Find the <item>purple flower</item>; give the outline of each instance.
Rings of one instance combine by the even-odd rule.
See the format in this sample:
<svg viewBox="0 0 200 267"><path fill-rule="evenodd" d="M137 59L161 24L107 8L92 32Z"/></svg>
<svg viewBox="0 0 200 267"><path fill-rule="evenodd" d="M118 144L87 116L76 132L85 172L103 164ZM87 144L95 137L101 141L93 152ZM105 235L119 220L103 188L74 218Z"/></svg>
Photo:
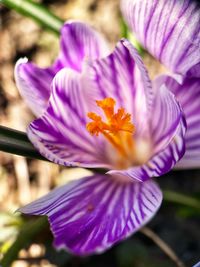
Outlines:
<svg viewBox="0 0 200 267"><path fill-rule="evenodd" d="M117 242L129 236L140 228L151 219L158 209L162 200L162 194L158 186L151 178L159 176L169 171L183 155L185 151L185 141L184 137L186 128L183 112L174 96L168 89L166 85L155 85L153 90L146 70L137 52L127 40L121 40L111 54L106 57L95 59L88 56L81 70L74 69L68 65L57 73L51 84L51 95L46 109L40 117L32 122L28 129L28 135L31 141L41 154L53 162L67 166L77 166L95 168L104 168L108 170L105 174L96 174L70 183L54 190L42 198L20 209L24 214L47 215L55 238L55 247L64 248L78 255L84 255L102 252ZM30 97L35 92L35 85L29 88L32 94L23 94L37 111L40 102ZM27 79L25 78L22 83L18 82L18 87L22 85L23 91L28 92L27 81L32 82L31 73L25 71ZM92 30L82 24L78 32L84 40ZM70 33L73 37L76 23L68 25ZM44 79L38 76L36 90L41 91L40 83ZM17 80L21 81L22 73L26 68L22 68L22 72L16 71ZM96 40L96 33L93 32L93 41L97 46L102 44ZM64 51L63 57L67 57L71 51ZM25 65L18 64L17 70ZM79 42L80 47L76 51L80 51L82 46ZM68 49L76 50L71 45ZM83 61L83 57L81 57L79 64Z"/></svg>
<svg viewBox="0 0 200 267"><path fill-rule="evenodd" d="M200 5L198 1L194 0L134 0L121 0L121 6L122 12L130 27L135 33L142 45L154 56L169 68L173 72L178 73L183 75L187 74L200 75Z"/></svg>

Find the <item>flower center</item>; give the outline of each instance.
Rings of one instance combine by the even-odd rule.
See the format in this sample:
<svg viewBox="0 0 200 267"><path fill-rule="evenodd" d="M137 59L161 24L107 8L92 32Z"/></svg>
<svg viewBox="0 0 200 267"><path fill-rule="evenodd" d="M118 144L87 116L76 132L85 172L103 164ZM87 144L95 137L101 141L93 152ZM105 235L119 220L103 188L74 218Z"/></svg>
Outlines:
<svg viewBox="0 0 200 267"><path fill-rule="evenodd" d="M114 109L116 102L113 98L104 98L106 99L96 101L97 106L103 110L105 117L104 121L101 116L93 112L90 112L86 115L93 121L88 123L87 123L86 127L90 134L94 136L99 136L101 133L112 145L120 154L122 158L129 158L130 161L130 154L132 159L133 155L134 145L133 135L135 130L135 128L131 120L131 114L127 113L123 107L119 108L116 113Z"/></svg>

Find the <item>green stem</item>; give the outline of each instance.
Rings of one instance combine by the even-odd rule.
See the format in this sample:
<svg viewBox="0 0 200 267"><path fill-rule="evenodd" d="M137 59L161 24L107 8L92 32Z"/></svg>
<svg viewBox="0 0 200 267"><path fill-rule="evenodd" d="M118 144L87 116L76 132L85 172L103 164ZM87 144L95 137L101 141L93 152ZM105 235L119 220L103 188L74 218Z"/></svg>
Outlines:
<svg viewBox="0 0 200 267"><path fill-rule="evenodd" d="M26 133L9 128L8 127L0 126L0 151L1 151L22 156L29 158L47 161L49 161L49 160L42 156L34 147L29 140L26 134ZM87 168L85 169L91 170L95 172L104 174L107 170L103 169L93 168Z"/></svg>
<svg viewBox="0 0 200 267"><path fill-rule="evenodd" d="M186 205L193 208L200 210L200 201L192 197L179 193L167 190L166 190L163 192L164 196L164 200L166 201L173 202L179 204Z"/></svg>
<svg viewBox="0 0 200 267"><path fill-rule="evenodd" d="M38 236L42 231L44 229L48 226L46 217L42 217L38 219L24 224L23 227L24 228L20 231L16 240L9 249L4 256L1 262L1 266L4 267L10 267L14 260L16 260L18 256L19 251L27 245L33 240L34 240L35 236Z"/></svg>
<svg viewBox="0 0 200 267"><path fill-rule="evenodd" d="M123 18L122 16L120 19L121 33L121 37L124 38L128 39L128 30L129 32L128 27Z"/></svg>
<svg viewBox="0 0 200 267"><path fill-rule="evenodd" d="M36 3L31 0L0 0L0 3L4 4L6 6L11 9L13 9L19 13L33 19L41 25L49 30L54 32L54 33L58 34L60 33L60 29L63 24L63 20L62 20L56 16L40 4Z"/></svg>
<svg viewBox="0 0 200 267"><path fill-rule="evenodd" d="M0 126L0 151L15 154L26 157L31 158L48 161L48 160L38 153L31 143L27 137L26 133L8 128L3 126Z"/></svg>
<svg viewBox="0 0 200 267"><path fill-rule="evenodd" d="M123 18L122 16L121 18L121 24L120 22L121 30L121 37L124 38L128 39L133 45L137 50L141 56L143 56L145 52L145 50L136 38L136 37L133 32L130 31L126 23Z"/></svg>

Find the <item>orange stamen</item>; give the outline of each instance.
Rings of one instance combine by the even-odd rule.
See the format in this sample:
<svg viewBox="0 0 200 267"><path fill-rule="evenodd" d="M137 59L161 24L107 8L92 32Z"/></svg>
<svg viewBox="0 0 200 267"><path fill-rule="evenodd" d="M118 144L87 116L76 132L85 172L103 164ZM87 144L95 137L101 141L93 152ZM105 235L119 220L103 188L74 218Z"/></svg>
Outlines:
<svg viewBox="0 0 200 267"><path fill-rule="evenodd" d="M127 149L130 145L130 141L134 132L135 128L131 121L131 115L126 112L124 108L119 108L115 114L114 109L116 103L114 99L110 98L104 98L106 99L96 101L97 105L103 110L106 118L106 122L102 120L101 116L98 115L92 112L88 112L88 116L93 122L89 122L86 126L87 130L93 135L98 136L99 133L103 134L106 138L123 156L127 156Z"/></svg>

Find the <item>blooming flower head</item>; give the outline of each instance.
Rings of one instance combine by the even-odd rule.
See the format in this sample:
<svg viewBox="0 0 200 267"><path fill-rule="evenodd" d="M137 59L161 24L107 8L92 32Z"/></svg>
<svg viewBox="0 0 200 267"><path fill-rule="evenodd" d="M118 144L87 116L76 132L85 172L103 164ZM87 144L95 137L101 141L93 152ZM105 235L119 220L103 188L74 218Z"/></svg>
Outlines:
<svg viewBox="0 0 200 267"><path fill-rule="evenodd" d="M200 104L200 6L197 0L139 0L135 1L129 0L121 0L121 6L123 14L130 27L134 32L141 43L148 51L170 69L176 78L179 73L179 78L177 81L168 75L158 76L154 82L155 87L164 85L173 92L180 103L186 117L187 127L187 132L185 137L186 143L186 153L176 167L185 168L199 168L200 156Z"/></svg>
<svg viewBox="0 0 200 267"><path fill-rule="evenodd" d="M46 109L41 116L32 122L28 128L28 135L31 141L41 154L53 162L67 166L76 166L107 169L106 174L96 174L70 183L54 190L42 198L20 209L23 213L39 215L47 215L55 238L55 247L64 248L78 255L83 255L101 252L135 232L151 219L161 204L162 194L158 186L151 178L159 176L169 171L183 155L185 151L184 137L186 128L183 112L173 94L169 92L165 84L158 84L153 91L147 72L137 52L127 40L121 40L112 53L105 57L100 57L96 59L89 57L83 66L82 70L75 70L68 66L59 71L53 79L51 86L51 94ZM82 32L83 25L79 28L83 38L91 29L87 28L87 32ZM20 80L20 72L16 72L17 80ZM92 39L96 40L96 35L93 31ZM34 104L37 110L37 100ZM26 78L23 83L26 87ZM33 86L30 90L36 90ZM95 41L99 46L102 44ZM70 31L73 37L73 30ZM20 68L20 63L16 69ZM22 85L18 81L18 86Z"/></svg>

